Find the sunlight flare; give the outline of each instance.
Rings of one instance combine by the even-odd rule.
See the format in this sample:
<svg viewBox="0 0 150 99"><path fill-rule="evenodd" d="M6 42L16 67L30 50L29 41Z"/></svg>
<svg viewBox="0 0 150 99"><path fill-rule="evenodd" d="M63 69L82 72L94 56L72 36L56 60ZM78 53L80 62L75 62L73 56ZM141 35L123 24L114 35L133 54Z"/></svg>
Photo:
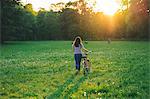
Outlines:
<svg viewBox="0 0 150 99"><path fill-rule="evenodd" d="M114 0L96 0L96 3L94 9L95 12L102 12L107 15L113 15L119 10L120 6L119 2L118 2Z"/></svg>

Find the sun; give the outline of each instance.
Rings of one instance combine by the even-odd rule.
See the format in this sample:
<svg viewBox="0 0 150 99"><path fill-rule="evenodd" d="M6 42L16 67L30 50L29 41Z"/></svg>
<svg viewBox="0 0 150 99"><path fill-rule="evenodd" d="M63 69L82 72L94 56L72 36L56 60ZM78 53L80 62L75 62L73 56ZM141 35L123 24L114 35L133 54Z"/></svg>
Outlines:
<svg viewBox="0 0 150 99"><path fill-rule="evenodd" d="M118 2L114 0L96 0L96 5L95 3L94 11L99 12L103 12L104 14L112 16L113 15L118 11L120 6L119 2Z"/></svg>

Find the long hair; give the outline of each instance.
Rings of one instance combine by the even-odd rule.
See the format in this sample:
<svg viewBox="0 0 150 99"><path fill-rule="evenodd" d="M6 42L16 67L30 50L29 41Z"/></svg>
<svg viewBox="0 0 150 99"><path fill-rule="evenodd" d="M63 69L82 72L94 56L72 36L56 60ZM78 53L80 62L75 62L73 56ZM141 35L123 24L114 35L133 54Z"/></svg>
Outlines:
<svg viewBox="0 0 150 99"><path fill-rule="evenodd" d="M78 47L80 47L78 46L82 44L82 40L81 37L77 36L74 41L73 44L73 46Z"/></svg>

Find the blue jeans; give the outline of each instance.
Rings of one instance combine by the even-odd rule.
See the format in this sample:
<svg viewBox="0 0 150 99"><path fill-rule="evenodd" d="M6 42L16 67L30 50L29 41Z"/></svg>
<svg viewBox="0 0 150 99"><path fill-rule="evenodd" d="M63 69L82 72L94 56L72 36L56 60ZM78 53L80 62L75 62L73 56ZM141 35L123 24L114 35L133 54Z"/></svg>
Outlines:
<svg viewBox="0 0 150 99"><path fill-rule="evenodd" d="M83 54L74 54L75 61L76 65L76 69L80 71L80 66L82 55Z"/></svg>

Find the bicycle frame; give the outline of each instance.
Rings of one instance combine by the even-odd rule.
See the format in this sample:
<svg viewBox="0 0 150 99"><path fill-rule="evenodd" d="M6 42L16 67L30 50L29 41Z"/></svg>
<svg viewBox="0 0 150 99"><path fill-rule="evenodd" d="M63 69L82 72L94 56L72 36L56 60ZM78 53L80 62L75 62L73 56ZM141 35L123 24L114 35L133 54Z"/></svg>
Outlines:
<svg viewBox="0 0 150 99"><path fill-rule="evenodd" d="M91 69L91 63L89 59L87 57L88 54L86 54L88 53L84 54L83 58L82 56L83 60L83 71L84 75L89 73Z"/></svg>

